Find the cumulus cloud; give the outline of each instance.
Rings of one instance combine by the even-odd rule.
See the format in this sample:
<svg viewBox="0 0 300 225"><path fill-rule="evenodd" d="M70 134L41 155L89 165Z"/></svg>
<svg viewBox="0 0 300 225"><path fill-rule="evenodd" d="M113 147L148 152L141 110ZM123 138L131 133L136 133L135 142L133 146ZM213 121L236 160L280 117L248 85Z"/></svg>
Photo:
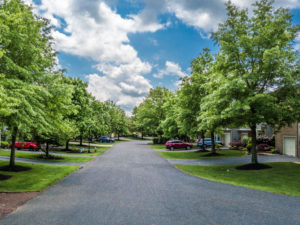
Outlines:
<svg viewBox="0 0 300 225"><path fill-rule="evenodd" d="M165 12L173 14L184 23L197 29L201 31L208 32L215 31L220 23L225 19L226 15L225 4L228 0L143 0L146 4L151 6L145 8L146 15L153 15L147 19L155 18L154 17L155 14ZM300 8L300 0L275 0L275 7ZM239 7L246 8L251 8L251 5L257 0L231 0L231 2Z"/></svg>
<svg viewBox="0 0 300 225"><path fill-rule="evenodd" d="M298 32L296 37L295 40L296 41L295 48L296 50L300 51L300 32Z"/></svg>
<svg viewBox="0 0 300 225"><path fill-rule="evenodd" d="M162 24L156 21L156 15L151 15L144 11L139 14L126 16L125 18L120 15L110 6L103 0L88 0L84 1L78 0L41 0L41 4L35 6L42 16L48 18L57 29L53 33L57 50L82 57L90 58L95 61L95 67L99 72L99 74L91 74L86 76L88 83L88 91L101 101L112 100L122 107L131 110L148 92L151 87L150 81L145 79L143 75L151 72L152 66L147 62L142 61L138 56L137 52L131 45L127 34L142 32L154 32L165 27L167 24ZM33 2L31 0L27 0L29 4Z"/></svg>
<svg viewBox="0 0 300 225"><path fill-rule="evenodd" d="M169 61L166 61L165 66L165 68L158 71L159 72L153 75L156 78L162 78L167 75L169 75L181 77L187 76L187 74L182 71L181 67L177 64L173 62Z"/></svg>

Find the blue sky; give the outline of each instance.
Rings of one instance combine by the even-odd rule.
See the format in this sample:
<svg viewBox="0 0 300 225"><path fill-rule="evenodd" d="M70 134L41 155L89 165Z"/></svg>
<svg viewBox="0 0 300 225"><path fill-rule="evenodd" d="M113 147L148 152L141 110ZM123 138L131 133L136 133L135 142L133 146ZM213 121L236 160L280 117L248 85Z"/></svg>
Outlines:
<svg viewBox="0 0 300 225"><path fill-rule="evenodd" d="M217 48L208 37L211 32L216 30L218 23L225 21L226 15L224 4L226 0L106 0L25 0L34 6L35 12L46 18L50 19L55 28L53 35L55 42L55 48L59 51L58 58L59 66L67 69L67 76L79 77L89 83L88 91L100 101L113 100L130 114L131 109L141 102L151 88L158 86L165 86L172 90L176 90L179 78L189 74L189 68L191 60L200 54L201 50L207 47L216 52ZM289 7L294 15L294 24L300 24L300 0L275 0L275 6ZM240 7L250 7L254 0L232 0L232 2ZM294 46L300 49L300 33Z"/></svg>

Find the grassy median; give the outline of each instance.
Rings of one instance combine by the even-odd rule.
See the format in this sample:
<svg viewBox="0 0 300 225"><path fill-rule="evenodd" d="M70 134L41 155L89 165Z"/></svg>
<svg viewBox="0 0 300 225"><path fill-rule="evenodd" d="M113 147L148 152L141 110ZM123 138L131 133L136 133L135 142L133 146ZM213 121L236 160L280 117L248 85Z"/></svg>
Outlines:
<svg viewBox="0 0 300 225"><path fill-rule="evenodd" d="M40 191L59 180L68 175L79 168L78 166L65 166L36 164L26 163L17 162L16 165L21 166L28 167L32 168L30 170L19 172L9 172L0 170L0 174L11 178L4 180L0 180L0 192L15 192L36 191ZM7 166L9 162L5 161L0 161L0 167Z"/></svg>
<svg viewBox="0 0 300 225"><path fill-rule="evenodd" d="M16 152L15 157L20 158L24 158L38 160L50 161L63 162L70 162L74 163L81 162L87 162L93 159L93 157L81 157L63 156L51 155L51 158L47 159L48 158L42 158L46 155L43 153L30 153L20 152ZM6 151L0 150L0 156L10 156L10 151Z"/></svg>
<svg viewBox="0 0 300 225"><path fill-rule="evenodd" d="M265 191L278 193L288 195L300 197L300 165L295 163L289 162L278 162L274 163L265 163L273 168L268 169L258 170L240 170L236 169L237 165L208 166L188 165L176 165L177 168L189 174L197 176L202 178L211 180L245 187Z"/></svg>
<svg viewBox="0 0 300 225"><path fill-rule="evenodd" d="M222 150L218 151L215 151L220 155L216 156L207 156L211 153L209 152L201 152L195 151L189 152L191 151L183 152L160 152L158 151L157 153L166 158L173 159L198 159L217 158L236 157L246 156L246 152L242 151L232 150Z"/></svg>

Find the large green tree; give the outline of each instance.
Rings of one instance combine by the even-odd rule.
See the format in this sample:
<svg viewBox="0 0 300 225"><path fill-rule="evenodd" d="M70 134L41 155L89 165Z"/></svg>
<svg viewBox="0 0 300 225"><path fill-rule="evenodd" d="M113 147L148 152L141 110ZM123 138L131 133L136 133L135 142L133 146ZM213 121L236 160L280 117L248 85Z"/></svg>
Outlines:
<svg viewBox="0 0 300 225"><path fill-rule="evenodd" d="M5 76L5 80L0 80L1 86L5 89L6 99L10 105L9 112L2 116L2 120L8 126L11 131L12 137L12 144L10 162L10 168L14 167L15 161L15 142L19 131L24 127L31 127L35 122L39 122L41 126L46 126L48 122L44 120L45 112L45 106L43 103L49 94L46 88L40 85L43 82L45 75L53 70L55 59L55 52L52 47L52 38L50 34L51 28L47 20L37 17L32 13L32 9L19 0L11 0L9 1L1 1L0 6L0 24L1 28L0 37L1 42L0 59L0 71Z"/></svg>
<svg viewBox="0 0 300 225"><path fill-rule="evenodd" d="M253 12L250 17L247 10L238 8L231 3L227 3L227 18L225 22L219 26L218 31L213 34L213 38L220 47L220 50L216 58L215 67L215 77L219 82L219 87L212 92L210 97L211 101L210 103L219 109L220 117L232 124L239 126L247 125L251 128L252 138L252 163L257 165L256 138L256 125L263 122L273 125L277 124L281 125L289 123L296 119L296 115L300 115L299 106L298 86L299 80L299 55L293 50L292 45L300 26L292 26L292 16L287 9L280 8L276 10L273 6L273 1L265 0L257 1L253 6Z"/></svg>

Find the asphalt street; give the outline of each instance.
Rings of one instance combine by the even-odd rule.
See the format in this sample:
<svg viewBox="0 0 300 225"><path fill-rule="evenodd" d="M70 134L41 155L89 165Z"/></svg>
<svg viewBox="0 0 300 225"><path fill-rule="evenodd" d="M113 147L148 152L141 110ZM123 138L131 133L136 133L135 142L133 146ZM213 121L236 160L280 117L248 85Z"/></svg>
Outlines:
<svg viewBox="0 0 300 225"><path fill-rule="evenodd" d="M51 224L61 225L74 224L98 224L102 225L111 224L129 225L133 224L142 225L169 225L185 224L189 225L202 224L294 224L300 224L300 198L293 197L249 189L205 180L188 175L176 169L166 160L162 158L144 142L134 141L114 145L112 149L92 160L88 165L47 189L38 197L26 203L15 212L4 217L0 220L0 224L12 225L17 224L31 225L38 224L46 225Z"/></svg>

